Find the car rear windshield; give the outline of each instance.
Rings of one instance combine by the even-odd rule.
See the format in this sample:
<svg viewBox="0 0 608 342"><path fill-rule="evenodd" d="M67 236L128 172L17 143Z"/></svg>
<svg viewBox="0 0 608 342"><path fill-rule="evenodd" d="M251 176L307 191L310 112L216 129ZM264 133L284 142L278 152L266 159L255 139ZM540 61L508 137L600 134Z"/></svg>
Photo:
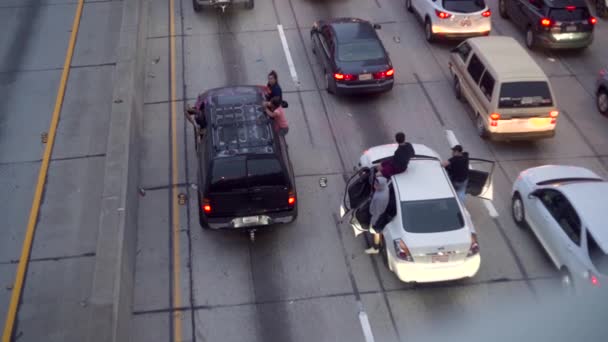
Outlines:
<svg viewBox="0 0 608 342"><path fill-rule="evenodd" d="M404 230L411 233L434 233L451 231L459 229L464 226L464 221L458 204L455 198L447 198L445 199L440 199L413 201L405 201L401 202L402 217Z"/></svg>
<svg viewBox="0 0 608 342"><path fill-rule="evenodd" d="M213 161L211 177L210 192L226 192L237 191L255 187L287 186L287 180L280 163L278 159L274 158L262 158L248 159L244 156L217 159Z"/></svg>
<svg viewBox="0 0 608 342"><path fill-rule="evenodd" d="M338 59L341 61L348 62L372 60L385 58L384 51L378 40L369 39L364 40L359 40L347 43L341 44L338 47Z"/></svg>
<svg viewBox="0 0 608 342"><path fill-rule="evenodd" d="M588 244L589 254L591 261L598 271L604 275L608 275L608 255L607 251L603 251L598 245L592 235L588 232Z"/></svg>
<svg viewBox="0 0 608 342"><path fill-rule="evenodd" d="M499 101L499 108L522 108L539 107L552 106L553 104L550 90L548 84L543 81L533 81L531 82L513 82L503 83L501 86Z"/></svg>
<svg viewBox="0 0 608 342"><path fill-rule="evenodd" d="M569 10L565 8L552 8L549 13L550 18L556 21L576 21L587 20L590 15L586 7L579 7L575 9Z"/></svg>
<svg viewBox="0 0 608 342"><path fill-rule="evenodd" d="M443 8L448 11L458 13L471 13L478 12L486 8L485 0L443 0Z"/></svg>
<svg viewBox="0 0 608 342"><path fill-rule="evenodd" d="M220 95L215 98L215 105L222 106L237 105L255 103L260 102L259 95L255 93L239 93L241 94Z"/></svg>

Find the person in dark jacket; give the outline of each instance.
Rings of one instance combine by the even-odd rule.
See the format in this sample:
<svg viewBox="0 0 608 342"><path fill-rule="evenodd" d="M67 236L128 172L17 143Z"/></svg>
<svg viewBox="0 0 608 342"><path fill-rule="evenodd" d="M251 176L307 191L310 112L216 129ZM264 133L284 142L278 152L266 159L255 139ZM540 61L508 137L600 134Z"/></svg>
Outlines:
<svg viewBox="0 0 608 342"><path fill-rule="evenodd" d="M381 216L386 210L389 203L389 192L387 179L383 177L377 177L374 182L374 192L370 203L369 210L371 216L370 229L373 235L373 243L371 247L365 250L365 254L375 254L379 253L379 248L381 241L381 234L382 230L377 224Z"/></svg>
<svg viewBox="0 0 608 342"><path fill-rule="evenodd" d="M392 158L381 163L379 167L379 171L381 172L382 176L389 180L392 175L400 173L405 172L409 164L410 159L415 155L415 152L412 145L406 141L406 137L403 132L399 132L395 135L395 139L398 144L398 146Z"/></svg>
<svg viewBox="0 0 608 342"><path fill-rule="evenodd" d="M276 71L272 70L268 75L268 79L267 90L265 95L265 99L264 106L270 108L273 99L278 98L281 102L283 101L282 94L282 90L279 84L278 80L278 76Z"/></svg>
<svg viewBox="0 0 608 342"><path fill-rule="evenodd" d="M441 164L444 166L461 202L464 203L466 195L466 189L468 184L469 162L469 154L463 150L462 145L456 145L452 147L452 152L453 156Z"/></svg>

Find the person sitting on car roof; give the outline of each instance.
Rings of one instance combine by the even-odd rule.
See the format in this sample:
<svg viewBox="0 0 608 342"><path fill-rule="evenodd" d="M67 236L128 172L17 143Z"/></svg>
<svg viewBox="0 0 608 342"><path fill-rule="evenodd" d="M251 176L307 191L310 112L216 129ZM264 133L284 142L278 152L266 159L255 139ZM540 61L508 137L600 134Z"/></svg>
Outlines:
<svg viewBox="0 0 608 342"><path fill-rule="evenodd" d="M385 161L380 164L378 169L384 178L388 179L392 176L399 173L405 172L408 166L410 160L415 154L413 147L410 143L406 141L406 137L403 132L399 132L395 135L395 139L398 144L398 146L392 158Z"/></svg>

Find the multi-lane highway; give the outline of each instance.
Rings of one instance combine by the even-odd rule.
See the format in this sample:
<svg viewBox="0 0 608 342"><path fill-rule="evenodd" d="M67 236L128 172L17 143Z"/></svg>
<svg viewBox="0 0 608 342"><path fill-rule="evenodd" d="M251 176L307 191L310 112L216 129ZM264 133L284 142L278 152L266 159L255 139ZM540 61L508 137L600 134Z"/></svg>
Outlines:
<svg viewBox="0 0 608 342"><path fill-rule="evenodd" d="M455 99L448 70L448 56L453 44L430 44L425 41L422 27L398 0L257 0L253 11L235 7L223 14L213 10L195 13L189 0L148 0L144 105L139 142L139 200L132 326L134 341L371 341L413 341L436 331L458 316L473 318L498 311L508 303L541 303L557 282L557 273L531 234L516 227L510 216L510 188L519 171L532 166L554 163L585 166L608 178L608 120L595 110L594 82L600 68L608 64L608 20L598 20L594 44L583 52L530 52L551 80L561 113L555 138L536 142L494 143L480 139L465 105ZM54 148L15 328L20 341L83 341L80 321L87 309L95 251L112 85L112 72L122 1L89 1L84 6ZM391 142L396 130L405 132L409 141L428 145L448 158L453 135L473 157L496 160L493 204L469 197L466 204L479 234L482 263L479 274L471 280L422 286L405 285L386 269L379 256L365 256L366 242L336 220L345 180L366 147ZM184 119L183 110L204 89L237 84L264 84L269 70L277 70L289 108L285 110L291 128L287 137L299 195L299 216L295 223L258 232L253 244L246 235L202 230L198 223L195 183L197 174L192 128ZM5 321L26 233L44 147L40 135L49 130L77 4L69 1L4 1L0 2L0 21L9 23L0 43L1 122L0 127L0 214L3 218L0 245L0 319ZM325 92L322 71L311 52L310 27L319 18L355 16L383 25L379 33L394 63L396 84L392 92L374 97L338 98ZM498 15L497 0L490 0L494 35L511 35L523 44L523 34ZM319 185L320 177L327 177L327 188Z"/></svg>

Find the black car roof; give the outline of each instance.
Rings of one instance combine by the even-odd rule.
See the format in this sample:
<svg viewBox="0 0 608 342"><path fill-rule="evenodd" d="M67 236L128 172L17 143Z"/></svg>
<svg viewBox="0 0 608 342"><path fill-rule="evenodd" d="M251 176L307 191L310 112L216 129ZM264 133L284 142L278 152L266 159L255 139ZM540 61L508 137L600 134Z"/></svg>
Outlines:
<svg viewBox="0 0 608 342"><path fill-rule="evenodd" d="M585 0L545 0L544 2L550 7L561 8L565 8L566 6L587 7Z"/></svg>
<svg viewBox="0 0 608 342"><path fill-rule="evenodd" d="M245 154L275 154L274 137L271 122L264 113L262 90L256 86L238 86L236 87L226 87L211 89L201 95L205 104L205 112L208 118L209 126L212 142L212 151L213 157L227 157Z"/></svg>
<svg viewBox="0 0 608 342"><path fill-rule="evenodd" d="M375 30L370 22L356 18L335 18L337 19L332 19L326 22L333 30L338 42L343 43L363 39L378 39Z"/></svg>

